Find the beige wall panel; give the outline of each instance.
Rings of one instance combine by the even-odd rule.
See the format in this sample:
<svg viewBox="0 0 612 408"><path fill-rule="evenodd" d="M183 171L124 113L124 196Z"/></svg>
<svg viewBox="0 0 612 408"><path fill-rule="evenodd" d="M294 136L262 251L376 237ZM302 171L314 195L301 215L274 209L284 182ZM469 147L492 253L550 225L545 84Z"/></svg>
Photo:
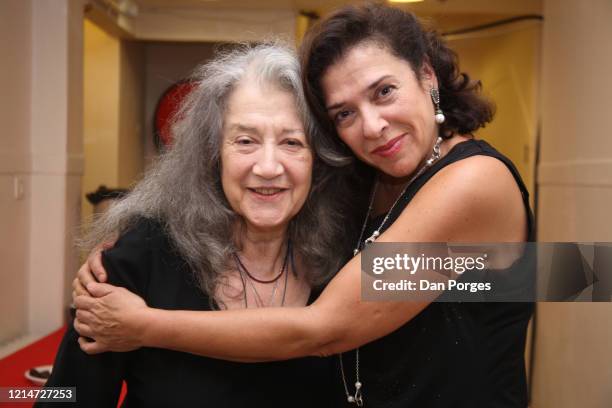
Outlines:
<svg viewBox="0 0 612 408"><path fill-rule="evenodd" d="M3 96L0 100L0 121L2 128L0 135L0 345L23 334L27 329L27 292L29 207L30 203L29 185L30 157L30 98L31 53L31 6L29 1L8 0L0 2L0 52L2 60L0 64L0 87ZM16 178L23 188L23 198L18 200L14 197Z"/></svg>
<svg viewBox="0 0 612 408"><path fill-rule="evenodd" d="M105 184L108 188L118 187L119 120L120 90L120 41L105 32L89 21L85 19L84 30L84 139L85 170L82 182L82 195L96 190L100 184ZM87 222L91 217L93 210L92 205L83 198L81 208L83 221Z"/></svg>
<svg viewBox="0 0 612 408"><path fill-rule="evenodd" d="M558 303L539 303L538 308L538 335L535 353L536 363L534 371L533 408L603 408L612 406L612 372L610 339L612 339L612 308L610 303L591 304L587 303L562 304Z"/></svg>
<svg viewBox="0 0 612 408"><path fill-rule="evenodd" d="M28 260L28 235L30 195L29 190L29 176L19 175L19 179L23 183L24 191L24 198L20 200L14 199L14 176L0 173L0 311L0 345L23 334L27 329L27 282Z"/></svg>
<svg viewBox="0 0 612 408"><path fill-rule="evenodd" d="M120 48L120 82L119 125L118 174L117 183L119 187L128 188L140 178L144 167L144 151L143 128L144 104L144 44L130 41L122 41Z"/></svg>
<svg viewBox="0 0 612 408"><path fill-rule="evenodd" d="M458 53L462 70L468 73L471 77L482 81L484 94L493 100L497 109L493 122L477 132L478 137L486 140L511 159L517 167L529 190L533 193L535 159L534 150L538 121L538 113L539 59L541 32L540 22L528 21L469 34L449 37L449 45Z"/></svg>
<svg viewBox="0 0 612 408"><path fill-rule="evenodd" d="M80 28L82 3L78 1L60 1L0 1L0 15L4 18L0 26L1 52L10 57L2 62L3 71L0 79L7 106L1 106L2 121L6 130L0 136L0 158L11 158L1 161L1 223L0 240L7 253L2 256L2 282L0 292L3 304L0 339L28 334L42 334L56 328L62 323L61 313L65 268L65 231L75 226L65 224L64 209L66 194L63 181L67 172L78 174L81 169L81 158L79 148L81 106L80 101ZM23 198L15 199L15 175L23 185Z"/></svg>
<svg viewBox="0 0 612 408"><path fill-rule="evenodd" d="M66 234L76 228L76 224L66 216L66 209L70 202L78 201L77 191L67 188L67 178L80 177L82 170L82 157L79 143L82 108L80 95L82 91L81 71L83 2L78 0L37 0L32 3L32 104L31 148L33 153L32 161L28 287L28 331L32 334L45 334L64 323L65 293L66 276L75 274L71 259L67 259Z"/></svg>
<svg viewBox="0 0 612 408"><path fill-rule="evenodd" d="M32 194L30 228L30 255L29 264L30 272L28 282L28 309L29 327L28 332L42 335L55 330L63 324L64 320L63 311L64 307L65 261L65 235L66 229L65 208L65 197L66 193L65 178L64 174L38 174L32 177Z"/></svg>
<svg viewBox="0 0 612 408"><path fill-rule="evenodd" d="M67 56L67 70L66 74L68 78L67 85L68 109L69 109L67 125L68 129L66 145L66 150L69 156L75 158L80 162L78 172L82 175L83 149L83 77L84 73L83 58L83 28L85 0L77 0L71 2L67 10L68 15L67 22L67 48L70 50Z"/></svg>
<svg viewBox="0 0 612 408"><path fill-rule="evenodd" d="M3 125L3 129L0 133L0 172L12 171L17 164L12 156L16 156L22 161L26 159L29 152L30 104L31 37L30 28L31 11L29 2L16 0L0 1L0 51L2 58L0 65L0 86L3 96L0 100L0 120Z"/></svg>
<svg viewBox="0 0 612 408"><path fill-rule="evenodd" d="M132 19L124 25L136 38L151 41L161 40L166 41L221 42L238 42L261 41L267 38L281 37L292 44L295 40L296 28L296 12L288 8L284 9L265 10L261 9L228 9L220 7L216 9L200 9L192 7L179 7L169 8L143 8L136 19Z"/></svg>
<svg viewBox="0 0 612 408"><path fill-rule="evenodd" d="M546 242L563 241L572 242L605 242L612 241L612 224L610 210L610 203L612 203L612 188L603 186L546 186L540 186L538 223L544 227L539 230L539 240ZM612 306L609 311L612 313Z"/></svg>
<svg viewBox="0 0 612 408"><path fill-rule="evenodd" d="M539 196L538 215L539 239L543 241L612 241L612 225L610 213L612 198L612 141L606 122L612 106L612 52L608 52L612 35L612 3L608 0L573 1L567 0L545 0L544 5L542 91L542 118L541 161L538 171ZM612 303L590 304L554 304L540 303L538 307L538 319L532 408L598 408L612 406Z"/></svg>
<svg viewBox="0 0 612 408"><path fill-rule="evenodd" d="M612 68L612 54L610 42L612 35L612 2L605 0L573 1L568 0L547 0L545 4L545 28L543 36L542 114L543 112L541 156L542 163L570 161L581 159L612 159L612 140L609 129L603 125L609 116L612 105L612 81L610 75Z"/></svg>

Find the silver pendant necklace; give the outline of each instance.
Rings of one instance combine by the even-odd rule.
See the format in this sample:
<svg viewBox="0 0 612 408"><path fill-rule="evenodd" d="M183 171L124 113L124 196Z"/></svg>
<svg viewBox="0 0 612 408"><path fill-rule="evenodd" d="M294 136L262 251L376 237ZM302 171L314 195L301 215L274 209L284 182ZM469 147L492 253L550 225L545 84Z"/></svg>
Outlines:
<svg viewBox="0 0 612 408"><path fill-rule="evenodd" d="M425 163L407 183L402 192L398 196L393 204L387 212L384 218L376 230L366 239L362 246L362 240L371 214L378 185L378 179L375 183L370 196L368 209L363 223L360 235L353 253L354 257L368 244L372 243L380 236L380 232L385 225L394 209L400 200L405 194L414 181L435 163L440 159L440 146L443 140L442 137L437 137L431 156ZM348 403L354 403L359 407L364 406L362 390L363 385L360 380L359 371L359 347L355 351L356 356L355 367L355 394L351 395L348 388L343 362L343 353L339 354L340 369L345 392Z"/></svg>

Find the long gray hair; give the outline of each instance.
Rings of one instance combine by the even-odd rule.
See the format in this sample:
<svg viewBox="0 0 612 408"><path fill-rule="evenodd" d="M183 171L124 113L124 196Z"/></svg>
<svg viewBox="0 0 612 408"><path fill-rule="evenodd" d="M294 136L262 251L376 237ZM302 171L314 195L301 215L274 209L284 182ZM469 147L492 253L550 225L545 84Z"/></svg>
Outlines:
<svg viewBox="0 0 612 408"><path fill-rule="evenodd" d="M346 232L345 211L340 207L345 200L346 180L335 168L345 166L351 160L320 144L320 130L307 108L301 84L299 64L292 50L277 43L254 45L246 45L218 54L216 58L196 69L191 78L197 84L175 116L173 126L174 144L158 158L131 192L94 223L88 234L82 241L82 247L91 249L95 245L127 230L143 217L159 221L175 247L191 268L202 291L212 297L233 251L237 249L234 240L235 225L241 219L230 207L222 190L220 176L220 154L224 113L229 94L247 72L259 80L292 93L295 97L297 109L304 123L308 142L313 149L314 159L312 186L304 206L290 222L288 236L295 252L306 267L304 272L309 283L316 286L331 278L345 259L340 255L345 248L341 243Z"/></svg>

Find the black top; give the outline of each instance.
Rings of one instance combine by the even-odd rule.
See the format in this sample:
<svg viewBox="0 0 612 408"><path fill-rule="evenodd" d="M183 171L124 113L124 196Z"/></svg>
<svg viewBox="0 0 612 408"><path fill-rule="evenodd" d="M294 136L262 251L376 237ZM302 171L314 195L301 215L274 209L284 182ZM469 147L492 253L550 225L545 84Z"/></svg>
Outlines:
<svg viewBox="0 0 612 408"><path fill-rule="evenodd" d="M127 384L128 390L123 407L324 407L330 404L330 372L328 360L315 357L268 363L237 363L196 356L191 354L153 348L144 348L128 353L105 353L90 356L81 351L77 342L78 335L70 324L57 354L52 375L45 386L76 386L77 403L66 403L70 407L116 407L123 379ZM122 286L143 297L149 306L163 309L210 310L209 299L195 284L190 270L184 261L175 251L159 224L151 221L142 221L117 241L116 246L104 253L103 260L111 284ZM49 407L59 407L58 402Z"/></svg>
<svg viewBox="0 0 612 408"><path fill-rule="evenodd" d="M533 310L533 303L431 303L420 314L391 334L362 347L360 353L360 378L363 385L365 407L490 408L527 408L527 389L524 356L527 326ZM484 141L468 140L457 145L412 184L398 202L386 225L391 225L423 185L440 170L451 163L476 155L496 157L508 167L520 188L528 218L529 241L534 240L533 219L529 207L528 192L513 164ZM355 352L344 354L344 365L351 391L355 380ZM369 223L371 227L366 237L381 223L382 217ZM343 396L336 406L343 406L347 402ZM336 389L343 390L342 385L336 379Z"/></svg>

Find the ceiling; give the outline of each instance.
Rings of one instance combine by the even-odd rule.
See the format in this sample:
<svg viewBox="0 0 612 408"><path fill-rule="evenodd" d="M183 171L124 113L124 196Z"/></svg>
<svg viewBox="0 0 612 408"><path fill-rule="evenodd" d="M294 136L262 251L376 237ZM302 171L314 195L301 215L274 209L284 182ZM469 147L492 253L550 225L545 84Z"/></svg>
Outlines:
<svg viewBox="0 0 612 408"><path fill-rule="evenodd" d="M503 19L514 16L530 14L542 14L542 0L425 0L418 3L395 3L394 6L411 10L421 17L430 21L433 26L442 31L448 31L470 27ZM315 12L322 16L341 6L348 4L359 4L363 1L339 0L254 0L250 1L240 0L127 0L137 4L141 13L170 13L174 11L189 12L195 12L207 10L238 10L247 11L251 10L270 11L274 10ZM126 0L116 0L120 2Z"/></svg>
<svg viewBox="0 0 612 408"><path fill-rule="evenodd" d="M356 4L362 1L332 0L254 0L250 1L240 0L128 0L138 4L141 9L158 9L162 8L175 9L252 9L267 10L274 9L315 11L324 14L340 6L351 3ZM428 14L498 14L502 15L541 14L542 0L425 0L419 3L403 4L395 3L395 6L409 9L419 13Z"/></svg>
<svg viewBox="0 0 612 408"><path fill-rule="evenodd" d="M266 27L267 21L285 20L287 15L294 15L300 11L313 12L322 16L337 8L347 4L358 4L364 2L352 0L177 0L89 0L98 6L98 15L109 6L116 10L130 10L121 12L122 17L109 23L103 19L96 20L92 13L88 17L101 26L117 26L121 30L118 35L130 38L150 40L202 41L202 38L213 37L217 34L208 32L205 36L200 33L205 27L217 27L227 35L227 31L236 31L226 23L244 20L253 20L249 30L258 30ZM425 0L418 3L394 3L394 6L410 10L441 32L446 32L469 28L521 15L542 15L542 0ZM285 26L279 32L288 32ZM274 18L277 10L279 18ZM224 37L226 41L233 41Z"/></svg>

